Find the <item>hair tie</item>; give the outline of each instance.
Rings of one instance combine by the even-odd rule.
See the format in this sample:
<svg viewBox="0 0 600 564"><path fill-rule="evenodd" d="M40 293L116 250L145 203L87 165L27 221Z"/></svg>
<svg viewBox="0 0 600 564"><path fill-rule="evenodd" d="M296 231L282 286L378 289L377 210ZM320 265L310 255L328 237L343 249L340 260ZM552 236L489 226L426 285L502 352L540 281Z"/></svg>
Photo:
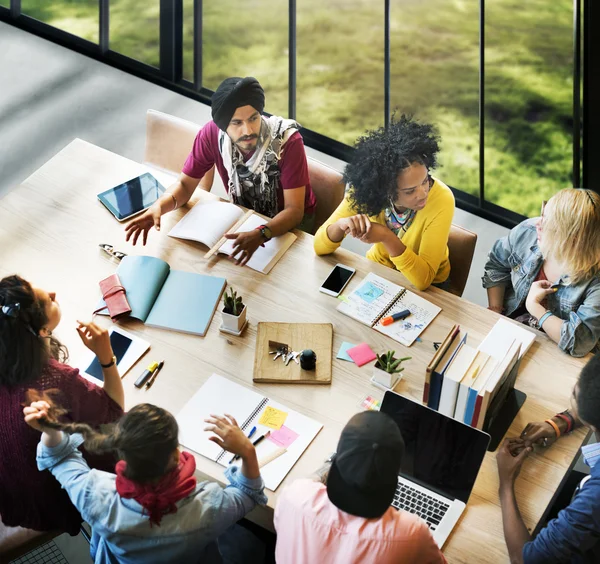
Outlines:
<svg viewBox="0 0 600 564"><path fill-rule="evenodd" d="M10 318L15 319L19 316L20 312L20 303L9 304L3 305L0 309L1 313L5 316Z"/></svg>

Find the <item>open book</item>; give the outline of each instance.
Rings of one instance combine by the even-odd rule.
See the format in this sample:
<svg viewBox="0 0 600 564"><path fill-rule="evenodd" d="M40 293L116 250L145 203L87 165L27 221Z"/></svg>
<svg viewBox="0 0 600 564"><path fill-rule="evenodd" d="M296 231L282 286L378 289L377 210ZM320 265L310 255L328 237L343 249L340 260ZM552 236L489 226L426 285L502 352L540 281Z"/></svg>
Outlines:
<svg viewBox="0 0 600 564"><path fill-rule="evenodd" d="M175 226L168 234L172 237L200 242L217 252L231 256L233 249L233 242L222 238L227 233L232 233L252 231L258 227L265 224L267 220L252 211L244 212L243 209L233 204L221 201L199 201ZM251 269L267 274L297 238L293 233L288 232L267 242L257 249L247 264Z"/></svg>
<svg viewBox="0 0 600 564"><path fill-rule="evenodd" d="M253 437L253 441L269 432L270 436L256 445L257 456L266 487L272 490L276 489L321 429L322 424L271 400L263 395L216 374L212 374L208 380L188 402L176 417L179 427L179 441L186 447L224 466L229 466L232 455L208 439L213 433L201 430L205 427L204 419L213 414L221 415L227 413L234 417L246 435L256 426L256 432ZM268 462L274 453L283 448L286 452ZM240 466L241 459L232 463ZM267 420L266 413L274 414Z"/></svg>
<svg viewBox="0 0 600 564"><path fill-rule="evenodd" d="M117 269L117 273L126 293L127 299L132 310L130 316L152 326L204 336L212 318L226 283L224 278L174 270L163 260L148 256L124 256ZM101 300L99 308L105 303Z"/></svg>
<svg viewBox="0 0 600 564"><path fill-rule="evenodd" d="M410 346L422 332L440 312L441 308L420 297L404 288L385 279L373 273L369 273L361 283L359 287L346 297L338 307L338 311L388 336L406 346ZM397 321L384 327L380 322L382 318L404 310L409 309L412 314L405 319Z"/></svg>

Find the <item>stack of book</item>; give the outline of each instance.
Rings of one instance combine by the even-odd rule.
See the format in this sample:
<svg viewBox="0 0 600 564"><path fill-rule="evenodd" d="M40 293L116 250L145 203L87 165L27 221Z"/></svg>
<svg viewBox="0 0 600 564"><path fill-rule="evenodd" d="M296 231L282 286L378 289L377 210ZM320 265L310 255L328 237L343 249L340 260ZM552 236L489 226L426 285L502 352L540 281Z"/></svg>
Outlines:
<svg viewBox="0 0 600 564"><path fill-rule="evenodd" d="M477 349L467 344L467 334L455 324L427 367L423 399L424 404L464 423L480 429L486 429L502 408L505 400L514 387L521 356L525 354L535 339L535 334L506 320L499 320Z"/></svg>

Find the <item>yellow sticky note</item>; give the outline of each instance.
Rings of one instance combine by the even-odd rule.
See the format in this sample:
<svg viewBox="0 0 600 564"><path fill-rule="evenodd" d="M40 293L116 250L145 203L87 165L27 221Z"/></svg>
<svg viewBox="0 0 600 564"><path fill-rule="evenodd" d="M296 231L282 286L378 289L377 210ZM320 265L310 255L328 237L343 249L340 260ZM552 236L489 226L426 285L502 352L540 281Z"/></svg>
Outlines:
<svg viewBox="0 0 600 564"><path fill-rule="evenodd" d="M258 422L261 425L263 425L275 430L279 430L284 423L287 417L287 413L277 409L270 406L267 406L261 417Z"/></svg>

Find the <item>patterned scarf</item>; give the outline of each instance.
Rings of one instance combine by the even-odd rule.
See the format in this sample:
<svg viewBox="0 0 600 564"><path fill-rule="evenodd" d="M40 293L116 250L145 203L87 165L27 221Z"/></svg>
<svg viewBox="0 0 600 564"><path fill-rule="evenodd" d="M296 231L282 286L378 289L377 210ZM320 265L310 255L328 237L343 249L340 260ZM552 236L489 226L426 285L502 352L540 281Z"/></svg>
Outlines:
<svg viewBox="0 0 600 564"><path fill-rule="evenodd" d="M396 211L394 206L390 201L390 206L385 209L385 219L387 227L397 235L398 235L401 229L406 233L413 222L416 215L416 211L408 208L403 214Z"/></svg>
<svg viewBox="0 0 600 564"><path fill-rule="evenodd" d="M229 176L228 192L234 203L254 210L259 213L272 218L278 213L278 192L281 172L277 164L281 158L283 147L291 135L297 131L300 126L294 121L275 116L267 117L261 116L261 126L255 151L251 158L246 162L242 153L223 130L219 132L219 148L222 159Z"/></svg>

